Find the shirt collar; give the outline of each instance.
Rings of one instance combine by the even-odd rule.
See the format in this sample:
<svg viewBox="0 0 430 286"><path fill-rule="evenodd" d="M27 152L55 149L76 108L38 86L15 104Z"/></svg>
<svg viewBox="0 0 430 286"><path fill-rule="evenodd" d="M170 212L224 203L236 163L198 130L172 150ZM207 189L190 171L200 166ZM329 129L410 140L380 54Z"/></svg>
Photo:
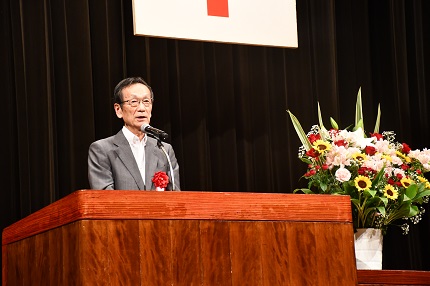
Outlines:
<svg viewBox="0 0 430 286"><path fill-rule="evenodd" d="M122 129L122 130L125 137L129 143L130 144L136 144L143 143L144 147L145 146L147 141L147 138L146 133L144 136L142 142L140 142L139 137L134 134L127 128L124 125Z"/></svg>

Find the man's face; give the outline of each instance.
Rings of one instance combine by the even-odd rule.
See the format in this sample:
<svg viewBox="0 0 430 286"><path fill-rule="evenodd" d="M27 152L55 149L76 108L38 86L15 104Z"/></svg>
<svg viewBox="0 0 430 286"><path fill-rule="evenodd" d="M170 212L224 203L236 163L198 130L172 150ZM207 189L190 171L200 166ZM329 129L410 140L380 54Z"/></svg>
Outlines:
<svg viewBox="0 0 430 286"><path fill-rule="evenodd" d="M152 108L152 104L151 93L148 87L139 83L137 83L122 89L123 104L121 105L115 102L114 107L115 111L118 118L122 118L126 127L132 132L137 135L142 135L140 128L144 123L149 124L151 116ZM136 107L130 106L131 100L137 100L138 103ZM143 103L149 99L150 104L147 106Z"/></svg>

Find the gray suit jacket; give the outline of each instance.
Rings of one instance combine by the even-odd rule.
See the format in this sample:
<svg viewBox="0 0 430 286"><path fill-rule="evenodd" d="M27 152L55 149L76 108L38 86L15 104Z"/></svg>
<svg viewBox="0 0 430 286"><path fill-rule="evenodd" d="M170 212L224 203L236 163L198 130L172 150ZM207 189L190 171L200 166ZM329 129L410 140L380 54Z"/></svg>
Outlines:
<svg viewBox="0 0 430 286"><path fill-rule="evenodd" d="M132 190L155 190L152 179L156 171L164 171L169 177L169 181L168 190L173 190L169 164L165 154L157 145L157 140L148 136L145 148L146 163L145 166L145 186L130 146L122 131L120 131L115 135L92 143L89 149L88 162L88 176L91 189ZM179 167L172 146L166 143L162 143L171 161L175 180L175 190L180 190Z"/></svg>

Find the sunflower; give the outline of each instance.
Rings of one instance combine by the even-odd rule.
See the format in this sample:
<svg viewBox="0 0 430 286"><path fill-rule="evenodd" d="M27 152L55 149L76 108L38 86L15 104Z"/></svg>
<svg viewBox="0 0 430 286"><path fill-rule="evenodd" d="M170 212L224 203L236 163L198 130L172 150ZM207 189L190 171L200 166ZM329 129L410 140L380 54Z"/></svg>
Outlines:
<svg viewBox="0 0 430 286"><path fill-rule="evenodd" d="M402 158L408 163L412 162L411 161L411 158L405 155L399 151L396 151L396 155L397 155Z"/></svg>
<svg viewBox="0 0 430 286"><path fill-rule="evenodd" d="M421 176L417 176L418 180L422 183L424 183L426 188L429 189L430 189L430 185L429 181L425 178Z"/></svg>
<svg viewBox="0 0 430 286"><path fill-rule="evenodd" d="M381 158L385 159L387 161L392 162L392 157L388 155L382 155Z"/></svg>
<svg viewBox="0 0 430 286"><path fill-rule="evenodd" d="M425 177L419 176L417 176L418 180L422 183L428 183L428 181Z"/></svg>
<svg viewBox="0 0 430 286"><path fill-rule="evenodd" d="M329 151L331 148L331 144L322 140L316 140L313 144L314 148L321 153Z"/></svg>
<svg viewBox="0 0 430 286"><path fill-rule="evenodd" d="M387 184L384 189L384 193L385 197L386 197L393 200L397 199L398 195L398 191L394 188L394 186Z"/></svg>
<svg viewBox="0 0 430 286"><path fill-rule="evenodd" d="M366 154L358 152L353 154L352 153L352 157L355 161L359 162L363 162L367 160L367 158Z"/></svg>
<svg viewBox="0 0 430 286"><path fill-rule="evenodd" d="M406 188L410 186L410 185L415 183L412 179L405 177L401 179L400 182L402 185L402 186Z"/></svg>
<svg viewBox="0 0 430 286"><path fill-rule="evenodd" d="M354 180L355 187L360 191L369 190L372 184L369 178L365 176L361 175L358 175Z"/></svg>

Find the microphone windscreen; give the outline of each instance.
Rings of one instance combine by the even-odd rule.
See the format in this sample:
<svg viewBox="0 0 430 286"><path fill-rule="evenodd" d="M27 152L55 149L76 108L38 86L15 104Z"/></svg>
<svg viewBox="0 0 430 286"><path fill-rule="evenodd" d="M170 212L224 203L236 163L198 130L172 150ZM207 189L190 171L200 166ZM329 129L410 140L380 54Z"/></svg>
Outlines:
<svg viewBox="0 0 430 286"><path fill-rule="evenodd" d="M149 126L151 126L149 124L145 123L141 126L141 131L145 133L148 131L144 130Z"/></svg>

